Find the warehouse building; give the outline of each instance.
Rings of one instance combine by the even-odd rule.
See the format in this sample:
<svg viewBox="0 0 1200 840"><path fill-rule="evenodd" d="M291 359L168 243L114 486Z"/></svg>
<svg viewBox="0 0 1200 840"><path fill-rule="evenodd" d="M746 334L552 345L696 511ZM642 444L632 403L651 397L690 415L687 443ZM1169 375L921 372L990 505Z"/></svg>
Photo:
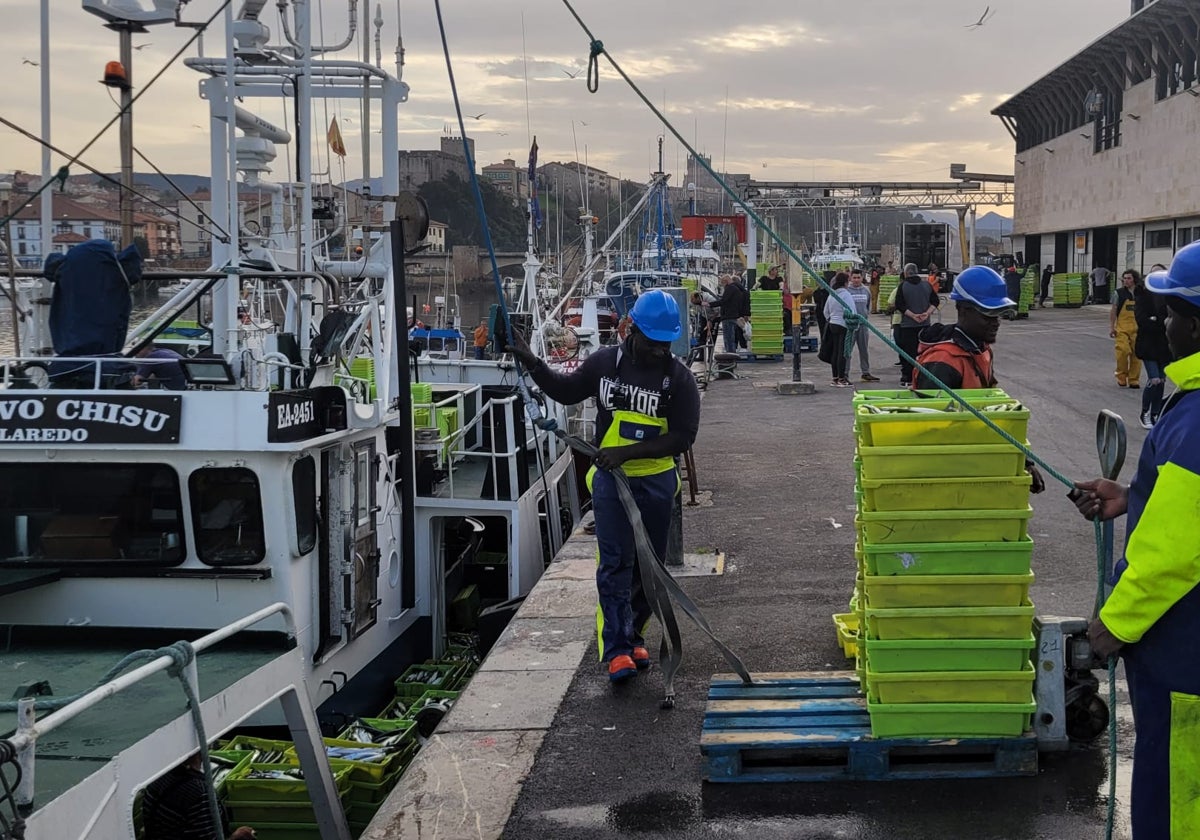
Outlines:
<svg viewBox="0 0 1200 840"><path fill-rule="evenodd" d="M1146 272L1154 263L1168 263L1177 249L1200 238L1200 168L1197 164L1196 145L1200 132L1200 67L1200 6L1193 0L1133 0L1130 18L993 110L1016 140L1013 251L1023 253L1026 263L1051 264L1056 271L1088 271L1099 264L1119 272L1130 267Z"/></svg>

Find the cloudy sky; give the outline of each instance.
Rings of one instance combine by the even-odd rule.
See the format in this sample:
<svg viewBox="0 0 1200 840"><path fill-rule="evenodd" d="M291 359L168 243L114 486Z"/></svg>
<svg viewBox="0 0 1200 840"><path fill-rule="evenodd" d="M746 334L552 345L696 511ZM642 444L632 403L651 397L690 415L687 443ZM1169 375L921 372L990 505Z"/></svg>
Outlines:
<svg viewBox="0 0 1200 840"><path fill-rule="evenodd" d="M1012 141L990 109L1120 22L1129 12L1129 0L990 0L990 17L981 28L964 28L983 13L987 0L641 0L574 0L579 12L617 60L688 140L728 170L766 179L945 179L950 162L962 162L975 171L1012 172ZM526 156L530 131L538 136L542 161L579 159L638 181L652 169L655 139L663 129L608 64L602 62L600 91L589 95L583 79L589 41L559 0L445 0L443 5L464 112L484 117L468 120L480 164ZM98 79L106 61L117 57L116 38L75 0L53 0L53 142L75 152L116 110ZM198 75L177 63L156 83L137 105L135 137L140 150L167 172L207 173L206 105L197 96ZM410 100L400 113L401 148L434 148L454 117L432 0L401 0ZM0 0L7 35L7 83L0 86L0 114L36 132L38 125L38 67L39 42L37 0ZM184 30L158 26L136 40L134 84L144 83L189 36ZM3 169L38 170L41 154L35 144L3 128ZM327 111L340 116L347 147L346 176L358 175L358 104L344 103ZM345 0L323 0L322 22L326 41L342 40L346 30ZM87 163L109 171L118 165L115 127L84 157ZM391 67L396 31L396 0L383 0L385 67ZM245 105L278 124L286 124L280 100L248 100ZM194 0L185 8L186 19L207 18L221 0ZM681 172L685 153L674 140L667 140L667 171ZM220 19L205 43L208 54L220 54ZM272 1L263 20L278 34L278 18Z"/></svg>

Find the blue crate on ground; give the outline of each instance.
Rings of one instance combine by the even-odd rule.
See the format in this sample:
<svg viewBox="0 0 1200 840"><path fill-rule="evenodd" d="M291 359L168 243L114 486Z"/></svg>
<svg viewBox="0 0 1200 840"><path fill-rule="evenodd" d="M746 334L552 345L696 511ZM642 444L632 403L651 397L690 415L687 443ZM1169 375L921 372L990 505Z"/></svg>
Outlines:
<svg viewBox="0 0 1200 840"><path fill-rule="evenodd" d="M711 682L701 738L705 781L735 783L968 778L1037 775L1037 739L1031 732L1018 737L933 739L873 737L865 698L860 694L858 677L852 672L797 672L754 675L755 683L746 687L735 674L717 674Z"/></svg>

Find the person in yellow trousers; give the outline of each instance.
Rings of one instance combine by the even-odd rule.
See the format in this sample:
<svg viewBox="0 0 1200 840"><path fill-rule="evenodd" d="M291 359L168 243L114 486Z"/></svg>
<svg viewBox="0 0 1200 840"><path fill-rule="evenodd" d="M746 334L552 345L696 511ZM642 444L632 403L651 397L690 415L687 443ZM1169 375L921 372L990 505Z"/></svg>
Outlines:
<svg viewBox="0 0 1200 840"><path fill-rule="evenodd" d="M1135 352L1137 329L1135 314L1134 289L1142 284L1141 276L1134 269L1127 269L1122 276L1122 286L1118 290L1110 314L1110 337L1115 339L1116 370L1115 375L1119 387L1140 388L1141 362Z"/></svg>

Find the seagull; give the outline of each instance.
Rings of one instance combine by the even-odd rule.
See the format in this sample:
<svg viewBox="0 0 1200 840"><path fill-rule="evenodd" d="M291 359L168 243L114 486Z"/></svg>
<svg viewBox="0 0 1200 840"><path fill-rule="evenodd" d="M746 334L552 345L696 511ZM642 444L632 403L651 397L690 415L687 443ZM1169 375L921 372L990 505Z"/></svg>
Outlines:
<svg viewBox="0 0 1200 840"><path fill-rule="evenodd" d="M483 116L485 116L486 112L475 115L466 115L469 117L473 119L478 120L482 119Z"/></svg>
<svg viewBox="0 0 1200 840"><path fill-rule="evenodd" d="M564 68L560 68L565 75L571 79L576 79L583 70L577 70L573 73Z"/></svg>
<svg viewBox="0 0 1200 840"><path fill-rule="evenodd" d="M147 47L152 46L152 42L144 44L133 46L134 51L139 51Z"/></svg>
<svg viewBox="0 0 1200 840"><path fill-rule="evenodd" d="M23 65L30 65L35 67L39 66L39 62L31 60L27 58L23 58Z"/></svg>
<svg viewBox="0 0 1200 840"><path fill-rule="evenodd" d="M507 136L508 133L506 132L500 131L496 133L500 136Z"/></svg>
<svg viewBox="0 0 1200 840"><path fill-rule="evenodd" d="M985 6L985 9L979 20L973 23L963 27L965 28L971 29L980 27L996 13L990 10L990 6Z"/></svg>
<svg viewBox="0 0 1200 840"><path fill-rule="evenodd" d="M580 125L584 126L588 126L589 124L585 121L580 120Z"/></svg>

